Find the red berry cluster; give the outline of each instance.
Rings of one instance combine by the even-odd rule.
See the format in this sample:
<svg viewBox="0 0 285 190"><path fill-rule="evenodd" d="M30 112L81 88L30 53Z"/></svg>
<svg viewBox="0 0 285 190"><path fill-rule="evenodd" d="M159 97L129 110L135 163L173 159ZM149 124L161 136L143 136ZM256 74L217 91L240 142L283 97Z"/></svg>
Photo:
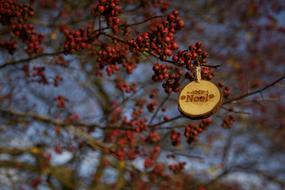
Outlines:
<svg viewBox="0 0 285 190"><path fill-rule="evenodd" d="M114 101L112 102L113 108L108 118L109 118L109 122L110 124L117 123L119 119L120 121L122 118L123 109L122 108L120 105L121 104L117 102L119 101Z"/></svg>
<svg viewBox="0 0 285 190"><path fill-rule="evenodd" d="M199 64L205 64L207 59L208 55L202 48L202 44L200 42L196 42L194 45L188 46L190 47L186 50L179 50L176 54L172 56L172 62L179 66L185 66L186 69L190 71L185 73L185 78L189 79L190 80L194 80L195 77L194 72L194 66L198 65ZM209 80L213 78L214 75L211 69L207 67L203 67L201 72L202 78Z"/></svg>
<svg viewBox="0 0 285 190"><path fill-rule="evenodd" d="M115 81L116 87L118 89L123 92L128 93L132 93L136 92L137 88L137 84L136 83L128 84L124 81L119 79Z"/></svg>
<svg viewBox="0 0 285 190"><path fill-rule="evenodd" d="M153 131L151 131L146 139L147 142L154 143L155 144L159 142L161 138L160 137L160 136L157 132Z"/></svg>
<svg viewBox="0 0 285 190"><path fill-rule="evenodd" d="M157 163L154 167L154 169L152 171L153 174L159 176L164 176L164 172L165 166L163 163Z"/></svg>
<svg viewBox="0 0 285 190"><path fill-rule="evenodd" d="M161 151L161 149L159 145L157 145L153 147L152 148L150 152L150 157L154 159L157 158L158 158L159 155Z"/></svg>
<svg viewBox="0 0 285 190"><path fill-rule="evenodd" d="M22 23L27 20L27 17L35 15L34 14L34 12L30 5L26 4L20 4L15 0L0 0L0 23L4 25L9 25L12 23Z"/></svg>
<svg viewBox="0 0 285 190"><path fill-rule="evenodd" d="M131 61L129 62L127 62L123 63L123 66L126 70L128 74L132 74L133 70L136 68L137 64L135 62Z"/></svg>
<svg viewBox="0 0 285 190"><path fill-rule="evenodd" d="M226 99L227 98L230 96L231 92L230 88L228 87L224 87L223 91L223 95Z"/></svg>
<svg viewBox="0 0 285 190"><path fill-rule="evenodd" d="M150 158L146 158L144 161L144 166L145 168L149 168L153 166L154 164L154 160Z"/></svg>
<svg viewBox="0 0 285 190"><path fill-rule="evenodd" d="M62 154L63 150L63 148L60 144L56 144L54 148L54 152L57 154Z"/></svg>
<svg viewBox="0 0 285 190"><path fill-rule="evenodd" d="M150 94L149 97L150 99L154 99L157 98L158 94L158 89L152 89Z"/></svg>
<svg viewBox="0 0 285 190"><path fill-rule="evenodd" d="M127 152L127 156L128 160L135 160L139 154L139 150L136 148L129 148Z"/></svg>
<svg viewBox="0 0 285 190"><path fill-rule="evenodd" d="M135 146L137 143L137 136L135 132L131 131L124 131L117 129L119 130L113 130L110 132L106 134L105 139L106 142L111 142L116 143L117 146L116 147L114 151L113 149L114 154L118 157L118 159L122 160L126 159L133 160L136 158L139 153L139 149Z"/></svg>
<svg viewBox="0 0 285 190"><path fill-rule="evenodd" d="M64 121L67 123L71 123L78 122L80 119L80 115L77 113L68 113L68 114L65 119Z"/></svg>
<svg viewBox="0 0 285 190"><path fill-rule="evenodd" d="M184 27L184 22L178 15L178 11L175 10L170 14L166 17L168 18L163 20L155 28L152 32L146 32L139 34L135 40L131 40L130 43L132 50L135 50L151 52L153 54L159 56L161 60L166 60L167 57L172 55L174 50L178 50L178 46L176 42L175 43L174 35L177 31Z"/></svg>
<svg viewBox="0 0 285 190"><path fill-rule="evenodd" d="M43 35L39 34L36 33L32 25L24 23L27 19L29 16L33 16L34 12L30 5L26 4L21 4L16 1L12 0L1 0L0 3L0 22L4 25L8 25L14 35L22 40L27 46L26 51L29 55L34 54L38 54L42 52L42 50L41 43L43 39ZM12 48L12 50L16 50L14 49ZM14 51L9 50L12 52Z"/></svg>
<svg viewBox="0 0 285 190"><path fill-rule="evenodd" d="M180 162L176 164L170 164L168 167L172 172L177 173L181 172L184 168L186 164L186 162Z"/></svg>
<svg viewBox="0 0 285 190"><path fill-rule="evenodd" d="M152 100L151 102L146 105L148 106L146 106L148 111L151 112L153 112L158 104L159 103L155 100Z"/></svg>
<svg viewBox="0 0 285 190"><path fill-rule="evenodd" d="M43 40L43 35L41 34L37 34L34 30L34 29L33 25L29 24L12 24L11 26L12 32L24 42L27 46L26 51L29 55L33 54L37 54L42 53L43 49L42 50L41 44Z"/></svg>
<svg viewBox="0 0 285 190"><path fill-rule="evenodd" d="M104 16L109 27L111 27L114 33L118 32L119 26L121 22L120 18L119 17L121 10L121 6L119 5L120 1L121 0L99 0L99 3L94 7L93 12L93 13L95 16L102 15Z"/></svg>
<svg viewBox="0 0 285 190"><path fill-rule="evenodd" d="M68 100L66 97L59 95L60 96L56 96L54 99L58 108L65 108L66 104Z"/></svg>
<svg viewBox="0 0 285 190"><path fill-rule="evenodd" d="M38 176L30 180L30 186L33 188L38 188L38 187L42 182L42 180L40 176Z"/></svg>
<svg viewBox="0 0 285 190"><path fill-rule="evenodd" d="M65 37L64 48L64 52L68 54L68 53L72 53L83 49L91 49L90 38L91 40L94 34L94 33L92 25L86 25L88 26L84 29L72 30L64 26L61 27L61 33L62 31Z"/></svg>
<svg viewBox="0 0 285 190"><path fill-rule="evenodd" d="M135 145L136 143L135 133L132 131L122 131L118 133L121 135L117 135L117 139L116 140L117 144L123 147L123 146L130 145Z"/></svg>
<svg viewBox="0 0 285 190"><path fill-rule="evenodd" d="M145 131L147 129L146 124L146 120L144 119L136 119L132 121L132 126L135 127L135 131L139 133L140 132Z"/></svg>
<svg viewBox="0 0 285 190"><path fill-rule="evenodd" d="M135 100L135 102L134 106L138 108L143 109L143 108L147 102L147 100L143 98L139 98Z"/></svg>
<svg viewBox="0 0 285 190"><path fill-rule="evenodd" d="M34 66L32 71L32 75L31 75L35 81L41 84L46 84L44 85L48 84L48 80L45 74L45 67L43 66Z"/></svg>
<svg viewBox="0 0 285 190"><path fill-rule="evenodd" d="M156 63L153 67L154 75L152 76L152 80L155 81L160 81L164 80L165 81L162 85L166 93L177 92L179 92L180 79L183 73L183 71L177 67Z"/></svg>
<svg viewBox="0 0 285 190"><path fill-rule="evenodd" d="M58 7L56 6L58 2L57 0L40 0L36 2L39 4L37 5L44 9L55 9ZM30 2L34 2L36 0L29 0Z"/></svg>
<svg viewBox="0 0 285 190"><path fill-rule="evenodd" d="M131 118L132 116L132 121L134 121L140 118L144 112L144 110L142 108L138 107L134 107L132 111Z"/></svg>
<svg viewBox="0 0 285 190"><path fill-rule="evenodd" d="M69 64L69 62L65 60L63 56L58 56L55 61L55 64L60 66L63 67L67 67Z"/></svg>
<svg viewBox="0 0 285 190"><path fill-rule="evenodd" d="M230 96L231 92L230 88L221 83L218 83L219 88L223 89L222 90L223 96L224 98L228 98Z"/></svg>
<svg viewBox="0 0 285 190"><path fill-rule="evenodd" d="M181 133L174 130L172 130L170 134L171 144L174 146L176 146L180 144L181 142Z"/></svg>
<svg viewBox="0 0 285 190"><path fill-rule="evenodd" d="M119 72L120 67L118 65L114 64L110 63L112 64L109 64L107 65L105 70L106 70L107 75L110 76L117 72L118 70Z"/></svg>
<svg viewBox="0 0 285 190"><path fill-rule="evenodd" d="M129 120L125 117L123 120L122 125L128 127L128 126L135 129L136 132L139 133L146 130L147 128L146 119L139 118L139 117L142 113L141 109L134 109L133 114L132 112L132 116L136 116L131 118L133 119Z"/></svg>
<svg viewBox="0 0 285 190"><path fill-rule="evenodd" d="M63 80L63 78L59 75L57 75L54 77L53 84L55 87L58 87Z"/></svg>
<svg viewBox="0 0 285 190"><path fill-rule="evenodd" d="M53 82L49 83L48 78L45 71L47 69L43 66L33 66L31 72L29 66L30 65L25 64L22 68L22 70L27 78L31 79L32 82L37 82L37 83L45 85L52 84L56 87L58 87L61 83L63 80L63 78L59 75L55 75L53 79Z"/></svg>
<svg viewBox="0 0 285 190"><path fill-rule="evenodd" d="M0 41L0 48L6 49L9 53L9 54L13 54L16 50L17 49L17 45L15 41L11 40L9 41Z"/></svg>
<svg viewBox="0 0 285 190"><path fill-rule="evenodd" d="M124 67L128 67L129 64L128 63L126 58L128 57L128 46L124 45L126 44L121 44L117 43L117 44L108 45L97 52L96 51L98 66L99 66L98 70L100 70L106 67L106 71L109 76L110 76L119 70L120 68L118 64L122 64Z"/></svg>
<svg viewBox="0 0 285 190"><path fill-rule="evenodd" d="M208 54L202 50L202 44L201 42L197 42L193 45L189 46L190 47L186 50L181 50L177 52L173 57L172 55L172 60L179 65L185 65L186 67L186 69L190 70L193 68L193 64L197 65L198 60L200 64L202 64L206 62L206 58L208 57Z"/></svg>
<svg viewBox="0 0 285 190"><path fill-rule="evenodd" d="M160 152L161 152L161 150L159 146L155 146L149 151L149 155L144 161L144 166L145 168L149 168L155 165L155 162L158 157ZM160 137L158 136L159 135L154 133L152 134L156 137L154 138L158 138L159 137L160 140ZM159 141L158 139L157 143Z"/></svg>
<svg viewBox="0 0 285 190"><path fill-rule="evenodd" d="M201 75L203 79L211 80L214 76L214 74L210 68L208 67L203 67L201 70Z"/></svg>
<svg viewBox="0 0 285 190"><path fill-rule="evenodd" d="M170 4L168 0L140 0L140 2L144 7L157 9L158 8L161 12L165 12L169 7ZM129 0L128 2L134 2L133 0Z"/></svg>
<svg viewBox="0 0 285 190"><path fill-rule="evenodd" d="M205 130L206 130L208 126L212 123L212 120L208 118L207 119L203 119L199 124L199 125L188 124L188 125L185 129L184 134L187 139L187 141L189 144L196 140L196 139L200 133L201 133Z"/></svg>
<svg viewBox="0 0 285 190"><path fill-rule="evenodd" d="M234 119L233 115L229 115L223 118L222 127L227 129L232 127L234 123L235 119Z"/></svg>

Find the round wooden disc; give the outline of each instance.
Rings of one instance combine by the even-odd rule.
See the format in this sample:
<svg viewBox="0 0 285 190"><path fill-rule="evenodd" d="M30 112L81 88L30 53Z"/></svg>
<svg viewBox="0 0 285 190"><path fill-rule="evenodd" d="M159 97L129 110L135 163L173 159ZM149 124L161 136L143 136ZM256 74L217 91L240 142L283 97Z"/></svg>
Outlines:
<svg viewBox="0 0 285 190"><path fill-rule="evenodd" d="M215 84L209 81L204 80L200 80L199 82L195 81L191 82L184 87L181 91L178 98L179 111L184 115L190 118L195 119L200 119L205 118L209 116L215 112L219 107L221 104L222 100L222 96L219 89L218 88Z"/></svg>

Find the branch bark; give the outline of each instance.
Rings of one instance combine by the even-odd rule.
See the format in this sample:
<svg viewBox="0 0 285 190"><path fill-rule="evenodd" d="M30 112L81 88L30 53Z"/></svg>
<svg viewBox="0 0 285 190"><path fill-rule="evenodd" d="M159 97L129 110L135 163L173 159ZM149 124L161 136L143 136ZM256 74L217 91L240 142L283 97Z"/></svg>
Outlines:
<svg viewBox="0 0 285 190"><path fill-rule="evenodd" d="M284 79L285 79L285 74L283 75L277 79L273 81L265 86L257 90L244 94L238 96L229 100L226 101L222 104L225 105L231 103L235 101L241 100L242 99L256 94L261 93L269 88L273 87L274 85L278 83Z"/></svg>
<svg viewBox="0 0 285 190"><path fill-rule="evenodd" d="M0 70L5 68L9 66L13 66L23 63L31 61L37 59L44 57L53 56L59 55L63 53L63 51L58 51L60 52L46 53L45 53L31 57L26 58L22 59L21 59L14 61L7 62L0 64Z"/></svg>

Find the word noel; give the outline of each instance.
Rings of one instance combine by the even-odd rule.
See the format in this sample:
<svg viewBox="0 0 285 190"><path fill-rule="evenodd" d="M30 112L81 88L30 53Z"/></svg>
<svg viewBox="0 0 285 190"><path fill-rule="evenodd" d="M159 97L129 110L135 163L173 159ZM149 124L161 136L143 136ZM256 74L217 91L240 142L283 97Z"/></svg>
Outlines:
<svg viewBox="0 0 285 190"><path fill-rule="evenodd" d="M185 102L196 102L194 103L203 102L207 102L211 99L214 98L214 94L209 94L208 90L194 90L190 92L187 92L187 95L183 95L181 96L181 100L185 100Z"/></svg>

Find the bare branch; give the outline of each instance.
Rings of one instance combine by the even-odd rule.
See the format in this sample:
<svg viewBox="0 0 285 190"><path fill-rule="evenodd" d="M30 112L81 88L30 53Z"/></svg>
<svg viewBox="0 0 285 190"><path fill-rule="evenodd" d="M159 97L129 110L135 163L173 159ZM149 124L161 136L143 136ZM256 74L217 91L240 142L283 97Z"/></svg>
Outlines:
<svg viewBox="0 0 285 190"><path fill-rule="evenodd" d="M63 53L63 51L58 51L60 52L46 53L45 53L31 57L26 58L14 61L12 61L0 64L0 70L5 68L9 66L13 66L23 63L31 61L39 58L51 56L55 56Z"/></svg>
<svg viewBox="0 0 285 190"><path fill-rule="evenodd" d="M161 125L172 122L173 121L183 118L185 117L183 116L179 114L179 115L173 117L168 120L160 122L157 123L149 126L149 127L153 127Z"/></svg>
<svg viewBox="0 0 285 190"><path fill-rule="evenodd" d="M115 36L110 35L106 33L100 33L103 35L119 42L124 43L122 44L133 45L127 41L126 41ZM165 60L156 55L149 51L145 51L148 53L152 56L164 62L170 63L176 66L178 66L177 63L171 60ZM222 65L210 65L202 64L201 66L205 67L214 68L216 69Z"/></svg>
<svg viewBox="0 0 285 190"><path fill-rule="evenodd" d="M80 126L97 128L98 127L103 127L93 123L91 124L82 123L78 122L73 123L69 122L65 122L61 120L51 118L46 116L40 115L33 113L29 113L19 112L12 110L8 110L0 109L0 113L2 117L9 116L26 119L30 119L41 122L54 125L57 126L65 127L72 126Z"/></svg>
<svg viewBox="0 0 285 190"><path fill-rule="evenodd" d="M231 99L224 102L223 105L229 104L229 103L237 101L242 99L256 94L261 93L269 88L274 86L274 85L278 83L284 79L285 79L285 73L284 75L275 80L262 88L259 89L245 94L243 94Z"/></svg>
<svg viewBox="0 0 285 190"><path fill-rule="evenodd" d="M157 108L149 121L148 125L150 125L153 121L158 113L162 106L166 103L170 96L170 94L168 94L163 100Z"/></svg>

